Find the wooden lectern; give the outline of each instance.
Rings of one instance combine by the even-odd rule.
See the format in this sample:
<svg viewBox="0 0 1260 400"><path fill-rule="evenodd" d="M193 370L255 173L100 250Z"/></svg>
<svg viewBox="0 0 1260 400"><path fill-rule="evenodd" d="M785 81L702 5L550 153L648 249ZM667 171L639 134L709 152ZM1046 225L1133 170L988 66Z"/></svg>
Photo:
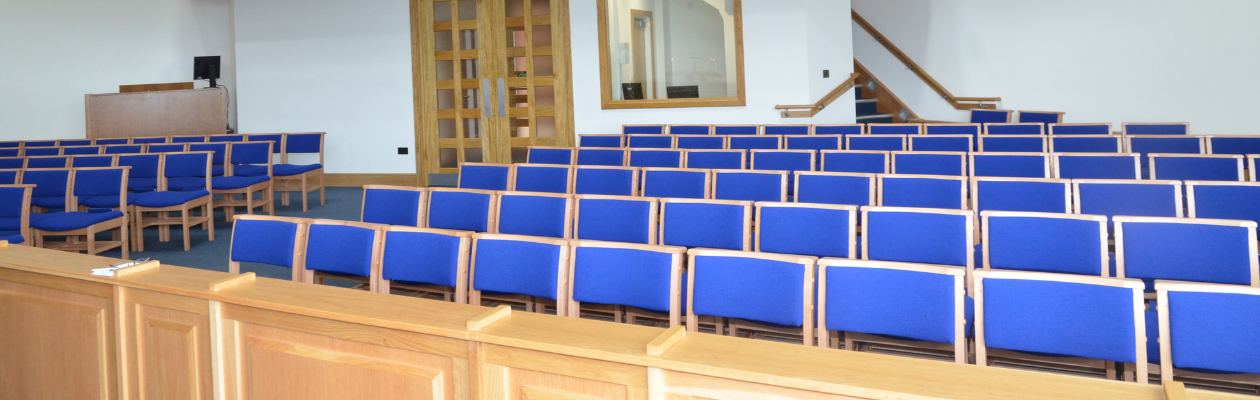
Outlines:
<svg viewBox="0 0 1260 400"><path fill-rule="evenodd" d="M86 112L86 133L88 139L109 138L225 134L227 125L227 95L223 88L151 91L104 94L89 94L85 96Z"/></svg>

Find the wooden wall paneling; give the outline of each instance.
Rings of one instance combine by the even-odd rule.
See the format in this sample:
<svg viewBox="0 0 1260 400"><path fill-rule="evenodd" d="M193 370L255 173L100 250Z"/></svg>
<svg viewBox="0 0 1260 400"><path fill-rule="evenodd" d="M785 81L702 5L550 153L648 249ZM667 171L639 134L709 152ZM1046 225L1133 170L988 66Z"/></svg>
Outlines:
<svg viewBox="0 0 1260 400"><path fill-rule="evenodd" d="M555 146L564 147L576 147L576 139L573 104L571 41L569 6L569 0L551 0L551 21L554 88L554 106L556 131Z"/></svg>
<svg viewBox="0 0 1260 400"><path fill-rule="evenodd" d="M478 368L481 375L481 400L514 400L521 399L538 400L567 399L648 400L647 368L640 366L494 345L482 344Z"/></svg>
<svg viewBox="0 0 1260 400"><path fill-rule="evenodd" d="M125 288L120 296L123 346L128 399L214 399L212 376L209 303L205 300L137 289Z"/></svg>
<svg viewBox="0 0 1260 400"><path fill-rule="evenodd" d="M106 94L85 94L87 139L103 138L198 135L226 134L226 92L221 88L209 89L177 90Z"/></svg>
<svg viewBox="0 0 1260 400"><path fill-rule="evenodd" d="M435 52L433 33L434 18L432 0L410 0L413 71L413 100L415 124L415 138L416 178L420 186L428 186L428 174L438 172L440 161L438 151L437 91L436 87Z"/></svg>
<svg viewBox="0 0 1260 400"><path fill-rule="evenodd" d="M174 83L141 84L131 85L119 85L119 93L143 92L148 91L185 90L189 90L194 89L194 82L178 82Z"/></svg>

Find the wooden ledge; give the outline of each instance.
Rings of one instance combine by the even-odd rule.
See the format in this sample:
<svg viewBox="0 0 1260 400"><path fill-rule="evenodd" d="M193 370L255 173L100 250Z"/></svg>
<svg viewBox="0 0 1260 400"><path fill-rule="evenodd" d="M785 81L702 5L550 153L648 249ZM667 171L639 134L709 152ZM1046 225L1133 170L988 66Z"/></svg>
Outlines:
<svg viewBox="0 0 1260 400"><path fill-rule="evenodd" d="M662 355L674 345L681 341L686 336L686 331L683 325L678 325L670 328L658 336L649 343L646 350L649 355L656 356Z"/></svg>
<svg viewBox="0 0 1260 400"><path fill-rule="evenodd" d="M213 292L222 290L245 283L254 281L256 278L256 274L252 272L248 272L237 276L213 282L209 284L209 291Z"/></svg>
<svg viewBox="0 0 1260 400"><path fill-rule="evenodd" d="M114 271L114 277L121 277L132 274L158 268L161 263L157 260L151 260L139 264L118 269Z"/></svg>
<svg viewBox="0 0 1260 400"><path fill-rule="evenodd" d="M507 305L502 305L490 311L484 313L472 319L467 322L467 331L478 331L511 314L511 307Z"/></svg>

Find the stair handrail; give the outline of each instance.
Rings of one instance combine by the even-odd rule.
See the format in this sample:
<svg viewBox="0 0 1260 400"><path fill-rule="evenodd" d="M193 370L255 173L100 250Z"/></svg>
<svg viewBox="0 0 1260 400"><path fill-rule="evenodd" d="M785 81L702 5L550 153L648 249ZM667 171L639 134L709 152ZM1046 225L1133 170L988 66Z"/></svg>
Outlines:
<svg viewBox="0 0 1260 400"><path fill-rule="evenodd" d="M850 12L854 21L865 30L906 66L919 77L953 107L959 110L964 110L978 108L984 109L989 108L996 108L996 104L991 107L989 103L996 103L1001 101L1001 97L956 97L946 89L903 52L892 43L854 10Z"/></svg>
<svg viewBox="0 0 1260 400"><path fill-rule="evenodd" d="M849 77L817 102L813 104L803 105L776 105L774 109L785 110L781 112L783 118L799 118L812 117L854 87L856 81L860 74L854 71Z"/></svg>

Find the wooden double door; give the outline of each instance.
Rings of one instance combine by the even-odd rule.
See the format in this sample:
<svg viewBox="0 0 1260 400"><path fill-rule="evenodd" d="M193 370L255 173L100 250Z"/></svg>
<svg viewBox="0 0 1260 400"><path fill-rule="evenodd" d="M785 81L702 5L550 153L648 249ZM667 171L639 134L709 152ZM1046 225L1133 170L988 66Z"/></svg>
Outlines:
<svg viewBox="0 0 1260 400"><path fill-rule="evenodd" d="M574 144L568 0L412 0L413 77L415 84L417 170L421 185L427 185L430 173L457 173L459 164L465 162L509 163L525 161L528 146L570 146Z"/></svg>

